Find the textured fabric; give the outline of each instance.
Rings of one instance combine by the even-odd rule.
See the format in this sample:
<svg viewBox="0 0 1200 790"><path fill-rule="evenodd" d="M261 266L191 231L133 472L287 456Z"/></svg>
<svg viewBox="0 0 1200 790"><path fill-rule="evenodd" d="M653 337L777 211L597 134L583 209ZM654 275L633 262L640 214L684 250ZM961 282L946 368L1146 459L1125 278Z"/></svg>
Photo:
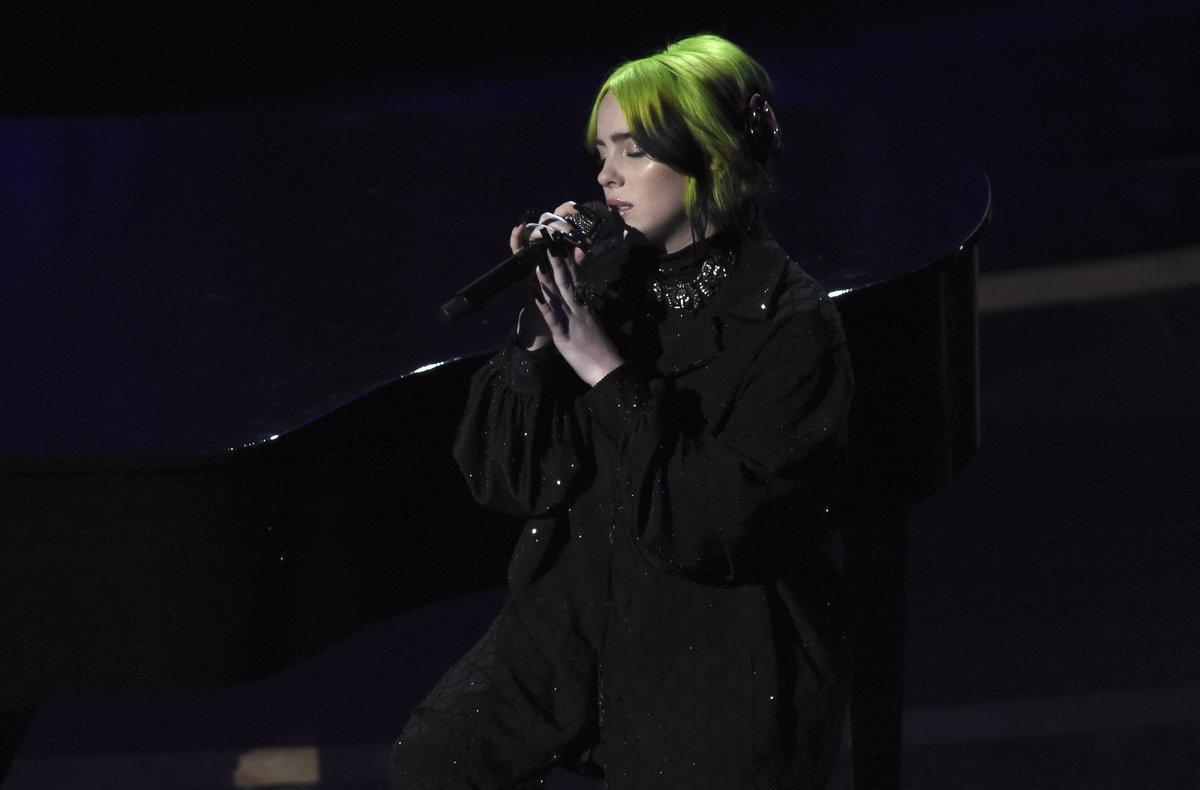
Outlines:
<svg viewBox="0 0 1200 790"><path fill-rule="evenodd" d="M626 362L589 389L551 347L531 353L509 341L474 376L453 451L474 496L483 505L529 518L510 559L506 605L481 642L445 675L408 722L391 757L392 787L519 787L561 764L605 774L607 787L768 788L823 787L836 757L849 668L836 534L822 515L835 470L845 461L845 423L854 384L839 315L818 284L761 230L738 240L739 263L712 300L693 315L674 316L673 332L661 332L668 316L641 297L648 262L629 249L617 263L592 270L608 302L600 316Z"/></svg>
<svg viewBox="0 0 1200 790"><path fill-rule="evenodd" d="M735 242L735 237L728 233L718 234L703 242L697 241L673 253L658 255L653 262L654 277L664 284L695 280L703 262L714 250L729 246ZM657 328L659 346L654 353L671 345L681 336L695 315L695 309L671 308L654 300L648 300L641 321ZM651 334L647 330L643 336Z"/></svg>

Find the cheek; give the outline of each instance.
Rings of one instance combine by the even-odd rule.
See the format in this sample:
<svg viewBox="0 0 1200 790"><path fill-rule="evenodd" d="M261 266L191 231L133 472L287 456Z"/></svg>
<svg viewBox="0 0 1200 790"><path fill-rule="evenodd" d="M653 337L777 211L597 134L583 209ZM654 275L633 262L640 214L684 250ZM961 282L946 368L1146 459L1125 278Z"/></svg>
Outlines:
<svg viewBox="0 0 1200 790"><path fill-rule="evenodd" d="M666 213L674 213L682 210L683 198L686 186L686 178L668 167L659 165L647 180L646 185L648 194L662 211Z"/></svg>

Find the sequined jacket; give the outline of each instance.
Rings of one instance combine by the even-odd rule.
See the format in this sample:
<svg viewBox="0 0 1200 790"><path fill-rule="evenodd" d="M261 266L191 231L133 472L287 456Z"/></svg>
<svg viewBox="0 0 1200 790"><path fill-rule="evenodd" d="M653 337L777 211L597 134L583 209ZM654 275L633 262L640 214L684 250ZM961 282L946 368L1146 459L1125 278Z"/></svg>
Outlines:
<svg viewBox="0 0 1200 790"><path fill-rule="evenodd" d="M738 264L677 340L653 359L634 327L642 290L625 246L584 265L580 275L598 291L598 313L626 362L589 389L550 345L531 354L511 339L475 374L453 452L476 500L489 507L528 518L508 568L509 602L523 633L509 638L535 644L538 682L528 685L558 729L577 734L584 762L605 767L611 786L730 787L799 787L838 741L830 729L848 668L836 534L822 514L834 474L845 460L846 419L855 382L838 311L817 282L760 227L739 242Z"/></svg>

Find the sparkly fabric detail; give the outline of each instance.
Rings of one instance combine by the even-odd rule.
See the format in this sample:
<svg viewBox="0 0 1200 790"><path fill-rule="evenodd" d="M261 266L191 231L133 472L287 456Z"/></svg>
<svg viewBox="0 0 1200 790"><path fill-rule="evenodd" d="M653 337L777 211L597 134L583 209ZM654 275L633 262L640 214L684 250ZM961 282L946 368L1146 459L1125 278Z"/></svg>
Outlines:
<svg viewBox="0 0 1200 790"><path fill-rule="evenodd" d="M672 310L694 311L709 301L736 264L736 253L729 247L736 242L737 237L729 232L715 235L703 241L696 241L677 252L656 256L646 287L648 297Z"/></svg>
<svg viewBox="0 0 1200 790"><path fill-rule="evenodd" d="M709 300L710 296L693 304L675 306L650 298L645 299L639 318L642 326L636 331L647 352L640 357L650 360L672 345L683 335L694 319L697 309ZM654 273L653 278L666 285L694 280L709 253L709 249L694 243L672 254L661 255L637 264ZM718 234L709 240L714 248L719 250L733 242L737 237L729 234ZM651 338L657 333L657 346L651 345ZM646 288L653 289L653 280Z"/></svg>
<svg viewBox="0 0 1200 790"><path fill-rule="evenodd" d="M573 397L586 388L554 348L546 347L533 353L511 342L502 347L474 376L468 405L458 427L452 453L462 470L472 495L480 503L512 515L535 516L565 504L583 464L581 456L586 447Z"/></svg>
<svg viewBox="0 0 1200 790"><path fill-rule="evenodd" d="M665 283L656 279L649 284L649 293L656 300L674 309L683 309L694 310L708 301L716 291L722 281L727 277L732 266L732 260L724 258L709 258L702 262L700 270L693 278L678 283Z"/></svg>
<svg viewBox="0 0 1200 790"><path fill-rule="evenodd" d="M845 604L833 528L820 517L821 496L845 448L845 421L855 383L834 303L799 265L762 246L762 259L742 258L739 265L780 272L778 284L753 282L728 321L720 352L708 363L671 378L659 375L653 363L666 350L701 337L696 315L659 307L612 336L625 362L589 389L556 354L538 356L509 343L474 375L453 451L473 496L483 505L529 518L511 556L507 604L486 637L446 675L415 712L393 754L393 787L518 787L551 763L606 777L607 787L771 788L824 786L838 752L848 667Z"/></svg>

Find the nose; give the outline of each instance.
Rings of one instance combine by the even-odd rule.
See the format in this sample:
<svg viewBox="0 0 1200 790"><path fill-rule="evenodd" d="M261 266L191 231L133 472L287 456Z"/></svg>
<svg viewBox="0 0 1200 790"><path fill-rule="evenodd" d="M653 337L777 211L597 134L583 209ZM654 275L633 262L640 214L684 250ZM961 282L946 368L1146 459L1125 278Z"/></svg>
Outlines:
<svg viewBox="0 0 1200 790"><path fill-rule="evenodd" d="M616 187L620 185L620 178L612 162L615 157L609 155L597 176L597 180L602 188Z"/></svg>

